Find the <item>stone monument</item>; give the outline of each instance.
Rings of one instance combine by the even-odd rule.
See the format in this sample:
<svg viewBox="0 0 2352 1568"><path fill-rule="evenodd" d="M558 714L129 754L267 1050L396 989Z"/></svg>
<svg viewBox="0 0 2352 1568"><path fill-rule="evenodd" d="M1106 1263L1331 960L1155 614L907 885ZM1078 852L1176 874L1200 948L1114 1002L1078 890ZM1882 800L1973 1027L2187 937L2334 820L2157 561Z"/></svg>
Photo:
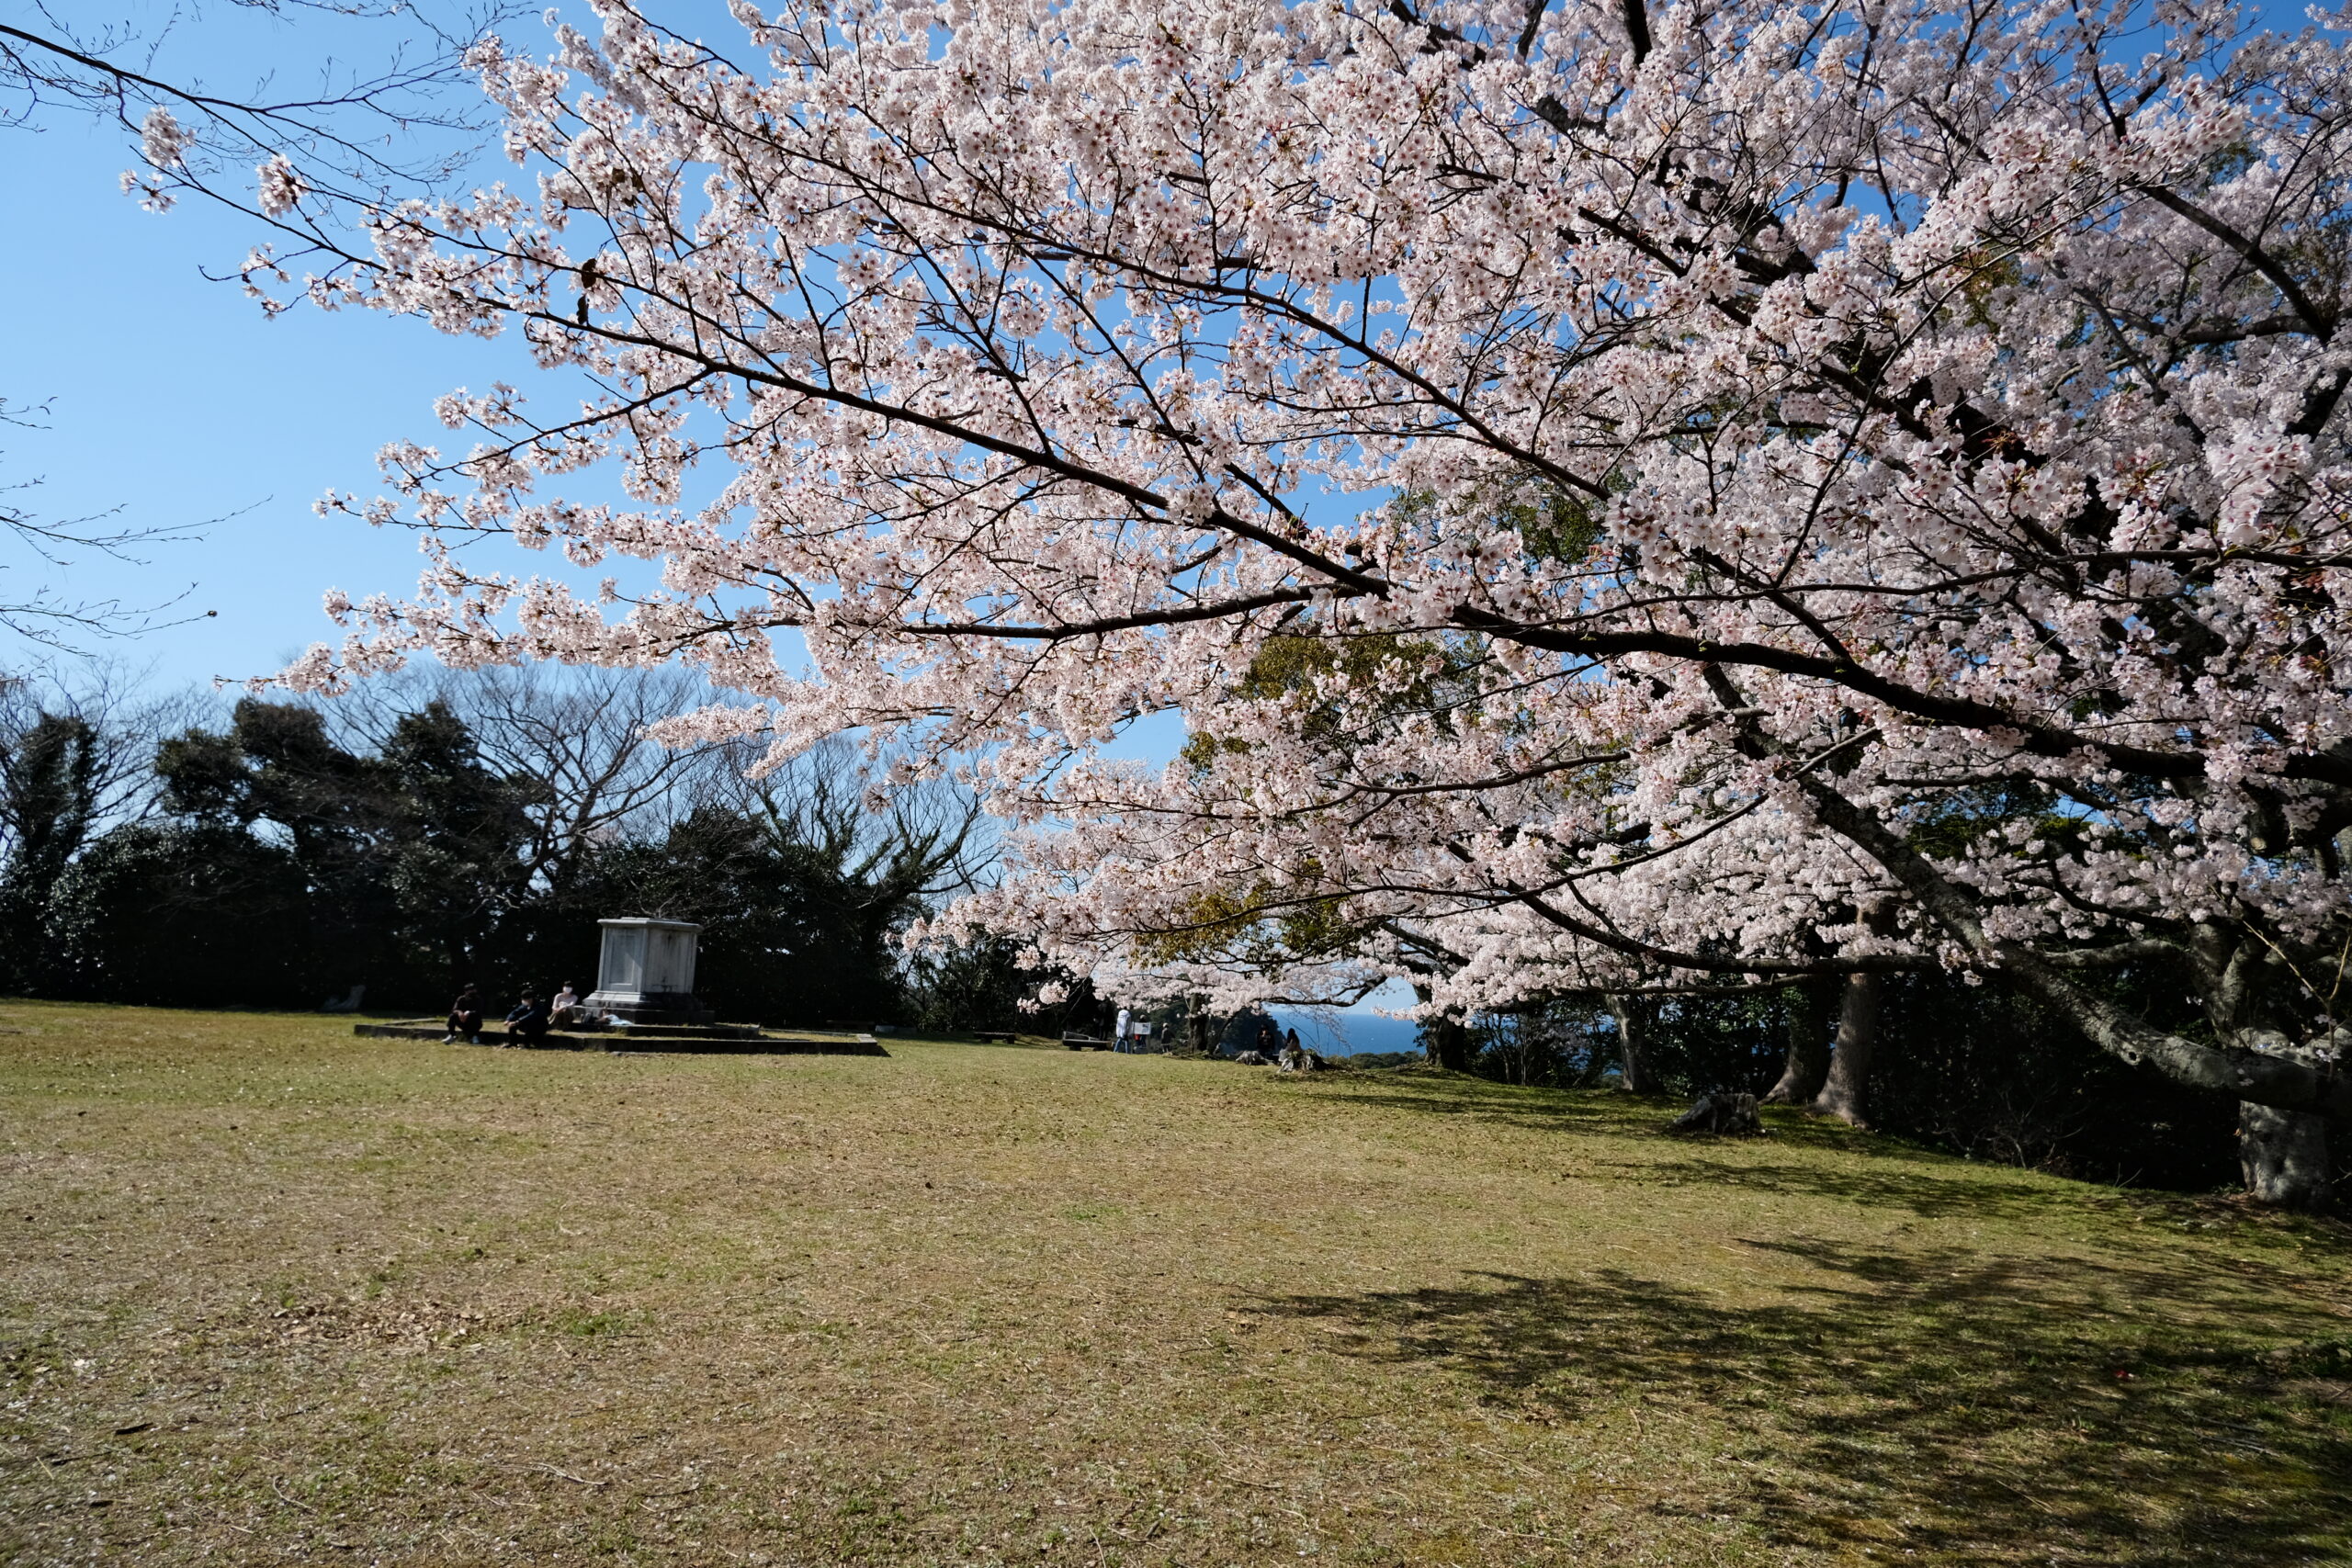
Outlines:
<svg viewBox="0 0 2352 1568"><path fill-rule="evenodd" d="M602 942L596 989L582 1005L591 1018L613 1017L633 1024L707 1024L713 1014L692 994L700 924L648 918L601 919Z"/></svg>

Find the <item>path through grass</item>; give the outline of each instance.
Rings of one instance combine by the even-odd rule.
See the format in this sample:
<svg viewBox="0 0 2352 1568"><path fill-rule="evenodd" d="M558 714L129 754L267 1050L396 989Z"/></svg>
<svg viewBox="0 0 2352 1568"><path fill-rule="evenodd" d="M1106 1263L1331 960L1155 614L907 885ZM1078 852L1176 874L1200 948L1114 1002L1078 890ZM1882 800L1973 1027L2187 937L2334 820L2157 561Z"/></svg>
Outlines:
<svg viewBox="0 0 2352 1568"><path fill-rule="evenodd" d="M1684 1145L1656 1135L1660 1109L1415 1073L1343 1074L1301 1083L1231 1066L894 1040L889 1058L616 1057L356 1040L332 1020L0 1004L0 1562L1228 1564L2339 1563L2352 1558L2352 1283L2344 1231L1960 1163L1788 1121L1762 1143Z"/></svg>

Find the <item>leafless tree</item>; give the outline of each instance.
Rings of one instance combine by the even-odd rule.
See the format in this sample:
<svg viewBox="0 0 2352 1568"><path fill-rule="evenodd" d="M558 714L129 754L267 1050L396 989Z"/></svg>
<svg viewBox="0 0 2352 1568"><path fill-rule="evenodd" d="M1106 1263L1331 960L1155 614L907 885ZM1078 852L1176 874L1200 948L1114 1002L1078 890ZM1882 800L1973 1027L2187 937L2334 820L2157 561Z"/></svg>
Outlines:
<svg viewBox="0 0 2352 1568"><path fill-rule="evenodd" d="M716 762L695 774L693 804L731 810L759 825L775 843L808 845L858 882L933 901L978 886L996 860L999 826L972 793L943 776L894 782L888 758L869 761L855 739L838 735L771 772L756 767L761 749L750 742L723 748Z"/></svg>
<svg viewBox="0 0 2352 1568"><path fill-rule="evenodd" d="M25 563L0 557L0 628L35 646L55 652L88 655L98 640L131 636L215 613L185 609L189 590L159 602L141 604L113 597L74 598L39 578L24 589L10 575ZM42 516L19 499L43 482L37 478L0 486L0 534L18 558L28 558L41 579L95 555L143 566L145 547L196 538L204 524L140 526L122 520L119 507L94 514L60 519ZM0 398L0 424L39 429L34 412Z"/></svg>
<svg viewBox="0 0 2352 1568"><path fill-rule="evenodd" d="M473 41L523 7L490 0L477 5L407 0L217 0L172 8L154 28L71 18L42 4L22 26L0 23L0 126L34 127L60 114L96 114L138 134L150 110L166 110L189 136L185 154L195 166L235 167L285 153L361 186L444 178L472 159L486 122L479 95L449 92L464 80L463 55ZM188 67L176 44L213 20L243 14L303 23L291 56L300 69L283 73L266 62L235 87L210 82ZM148 199L169 206L169 198L151 189Z"/></svg>
<svg viewBox="0 0 2352 1568"><path fill-rule="evenodd" d="M406 671L362 683L346 696L320 705L331 726L356 748L379 750L401 715L440 701L468 725L488 767L538 786L529 812L533 832L526 850L534 886L561 888L594 846L657 832L684 810L707 777L735 763L716 748L672 750L647 736L649 724L712 696L702 681L681 668L558 671L537 665L460 672L414 665Z"/></svg>

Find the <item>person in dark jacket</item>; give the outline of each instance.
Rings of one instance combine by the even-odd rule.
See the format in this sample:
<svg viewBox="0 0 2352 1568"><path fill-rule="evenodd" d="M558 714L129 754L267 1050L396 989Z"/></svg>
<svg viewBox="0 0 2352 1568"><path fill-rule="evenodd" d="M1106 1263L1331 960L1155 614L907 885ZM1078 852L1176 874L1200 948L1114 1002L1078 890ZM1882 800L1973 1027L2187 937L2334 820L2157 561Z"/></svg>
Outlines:
<svg viewBox="0 0 2352 1568"><path fill-rule="evenodd" d="M484 1005L476 987L470 981L463 988L450 1009L444 1043L453 1043L462 1036L469 1043L480 1044L484 1018Z"/></svg>
<svg viewBox="0 0 2352 1568"><path fill-rule="evenodd" d="M519 1003L505 1018L505 1043L508 1046L535 1044L544 1038L548 1030L549 1015L547 1007L538 1000L534 992L526 989Z"/></svg>

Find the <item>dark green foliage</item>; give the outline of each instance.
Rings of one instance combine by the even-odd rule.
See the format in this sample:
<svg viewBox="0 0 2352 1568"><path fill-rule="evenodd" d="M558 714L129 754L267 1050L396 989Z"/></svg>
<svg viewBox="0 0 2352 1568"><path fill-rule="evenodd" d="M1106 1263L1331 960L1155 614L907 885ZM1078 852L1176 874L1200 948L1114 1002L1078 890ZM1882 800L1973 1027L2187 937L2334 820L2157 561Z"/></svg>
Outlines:
<svg viewBox="0 0 2352 1568"><path fill-rule="evenodd" d="M378 755L363 757L335 743L314 708L245 699L237 704L226 732L192 731L160 744L155 761L167 808L193 822L268 835L287 847L306 885L305 922L298 946L330 989L365 983L381 999L427 1006L500 959L497 928L501 912L521 899L526 872L518 854L530 830L526 808L536 795L533 781L498 776L481 763L472 734L447 705L436 701L399 718Z"/></svg>
<svg viewBox="0 0 2352 1568"><path fill-rule="evenodd" d="M1461 1032L1458 1047L1438 1037L1438 1028L1426 1022L1421 1031L1426 1059L1445 1066L1447 1049L1459 1050L1462 1069L1500 1082L1554 1088L1589 1088L1601 1081L1616 1064L1616 1037L1607 1014L1573 1004L1478 1018Z"/></svg>
<svg viewBox="0 0 2352 1568"><path fill-rule="evenodd" d="M1715 997L1685 997L1662 999L1653 1026L1650 1061L1659 1092L1685 1100L1713 1088L1760 1093L1777 1077L1786 1046L1786 1023L1783 1001L1777 992Z"/></svg>
<svg viewBox="0 0 2352 1568"><path fill-rule="evenodd" d="M481 764L472 734L444 704L435 701L399 720L378 761L386 784L385 807L395 824L381 852L384 877L399 916L398 932L411 962L424 974L438 971L448 987L462 984L495 949L495 930L501 912L522 899L526 873L520 853L531 832L526 808L537 792L529 779L499 777Z"/></svg>
<svg viewBox="0 0 2352 1568"><path fill-rule="evenodd" d="M1871 1089L1874 1125L1976 1158L2029 1166L2091 1179L2202 1190L2234 1185L2233 1104L2124 1065L2094 1045L2029 997L1996 981L1972 986L1957 976L1915 976L1892 980L1886 987L1881 1043ZM2154 975L2119 976L2107 982L2159 1025L2187 1032L2199 1027L2191 999Z"/></svg>
<svg viewBox="0 0 2352 1568"><path fill-rule="evenodd" d="M44 911L51 894L89 833L96 809L99 737L84 716L42 712L19 734L0 739L0 838L9 848L5 866L0 866L0 988L19 988L40 978Z"/></svg>
<svg viewBox="0 0 2352 1568"><path fill-rule="evenodd" d="M658 841L617 846L592 859L565 896L581 944L568 967L594 975L595 919L619 910L703 923L695 990L729 1020L804 1026L902 1021L907 1012L897 934L920 911L921 887L888 878L862 878L844 840L808 842L779 836L772 825L742 813L707 806L692 813Z"/></svg>
<svg viewBox="0 0 2352 1568"><path fill-rule="evenodd" d="M744 755L706 755L699 772L648 758L641 717L587 711L568 696L458 686L456 703L437 695L353 712L245 698L219 729L195 728L157 742L17 702L0 716L0 987L107 1000L311 1007L364 984L368 1007L437 1011L469 980L501 1010L526 987L594 986L602 917L652 914L704 924L696 990L727 1019L783 1024L889 1023L941 1008L1001 1026L1013 1003L995 953L931 972L913 995L901 934L964 870L978 808L955 792L879 791L846 748L812 759L799 773L747 780ZM115 829L90 841L127 777L164 819L156 827L115 805ZM657 708L674 695L633 694Z"/></svg>
<svg viewBox="0 0 2352 1568"><path fill-rule="evenodd" d="M2117 1062L2036 1002L1994 977L1976 984L1955 975L1908 975L1884 980L1879 1038L1866 1097L1871 1124L1880 1131L1981 1158L2100 1180L2194 1190L2227 1186L2233 1180L2233 1105ZM1709 1089L1763 1093L1777 1079L1786 1053L1792 990L1662 999L1648 1041L1648 1061L1661 1095L1682 1102ZM1468 1071L1499 1081L1555 1087L1592 1085L1616 1073L1616 1025L1597 998L1566 998L1549 1007L1476 1021ZM2167 991L2162 976L2121 976L2108 980L2141 1015L2182 1031L2198 1028L2192 998Z"/></svg>
<svg viewBox="0 0 2352 1568"><path fill-rule="evenodd" d="M1040 1030L1046 1027L1043 1015L1023 1013L1020 1006L1047 976L1019 963L1023 943L986 932L957 946L914 954L910 964L914 1022L927 1029L946 1032L979 1030Z"/></svg>
<svg viewBox="0 0 2352 1568"><path fill-rule="evenodd" d="M309 899L302 870L292 853L232 827L206 821L164 826L130 825L104 835L63 874L47 904L49 989L71 997L149 1004L289 1007L315 1006L321 984L308 934Z"/></svg>

